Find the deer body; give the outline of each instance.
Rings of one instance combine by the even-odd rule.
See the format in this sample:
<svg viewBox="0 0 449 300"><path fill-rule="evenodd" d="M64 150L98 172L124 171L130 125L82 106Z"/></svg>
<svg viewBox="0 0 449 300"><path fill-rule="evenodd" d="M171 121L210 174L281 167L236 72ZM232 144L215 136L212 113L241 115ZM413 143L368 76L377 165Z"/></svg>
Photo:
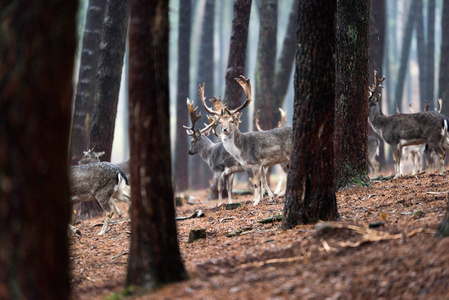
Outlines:
<svg viewBox="0 0 449 300"><path fill-rule="evenodd" d="M106 214L102 229L97 235L102 235L107 231L109 222L114 213L115 206L114 199L130 203L130 195L127 189L128 185L127 179L125 173L119 168L111 163L103 162L97 163L90 163L82 165L72 166L69 173L71 198L72 203L77 203L96 199Z"/></svg>
<svg viewBox="0 0 449 300"><path fill-rule="evenodd" d="M369 102L368 121L376 132L392 147L395 170L395 177L401 176L401 167L402 149L404 146L415 145L426 143L430 149L436 152L440 159L439 175L443 173L445 153L449 149L448 120L446 116L437 112L423 112L408 114L396 114L387 116L383 114L378 103L380 96L374 96L374 92L380 87L380 83L386 78L379 79L375 70L375 84L373 88L370 88L371 94L369 98Z"/></svg>

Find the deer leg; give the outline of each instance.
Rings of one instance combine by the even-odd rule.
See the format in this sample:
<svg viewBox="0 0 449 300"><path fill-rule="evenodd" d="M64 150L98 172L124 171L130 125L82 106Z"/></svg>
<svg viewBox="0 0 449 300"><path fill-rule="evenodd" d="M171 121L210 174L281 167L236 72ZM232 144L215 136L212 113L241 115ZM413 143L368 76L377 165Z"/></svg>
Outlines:
<svg viewBox="0 0 449 300"><path fill-rule="evenodd" d="M218 181L217 186L219 198L219 202L218 206L220 206L222 205L222 201L223 183L224 179L225 181L225 177L224 173L220 173L222 174L217 175Z"/></svg>
<svg viewBox="0 0 449 300"><path fill-rule="evenodd" d="M234 174L229 174L227 177L227 183L226 181L227 186L228 196L228 202L229 204L233 203L232 200L232 190L233 180Z"/></svg>
<svg viewBox="0 0 449 300"><path fill-rule="evenodd" d="M260 175L258 168L257 170L253 170L253 176L254 194L254 204L252 205L256 206L260 202L262 191L260 179L261 173Z"/></svg>
<svg viewBox="0 0 449 300"><path fill-rule="evenodd" d="M262 174L261 181L263 185L266 189L266 191L268 195L270 201L273 201L274 196L272 192L271 191L270 186L269 188L267 180L268 172L268 167L264 168L266 167L261 166L260 168L261 176ZM264 195L263 191L262 193L262 197Z"/></svg>
<svg viewBox="0 0 449 300"><path fill-rule="evenodd" d="M394 146L392 146L393 153L393 157L394 163L395 174L394 178L397 178L401 176L401 168L402 150L399 144Z"/></svg>
<svg viewBox="0 0 449 300"><path fill-rule="evenodd" d="M97 201L105 212L106 213L106 217L103 222L103 226L98 235L102 235L107 231L109 223L114 213L113 205L116 205L114 204L110 204L114 201L111 195L112 193L105 192L96 196Z"/></svg>

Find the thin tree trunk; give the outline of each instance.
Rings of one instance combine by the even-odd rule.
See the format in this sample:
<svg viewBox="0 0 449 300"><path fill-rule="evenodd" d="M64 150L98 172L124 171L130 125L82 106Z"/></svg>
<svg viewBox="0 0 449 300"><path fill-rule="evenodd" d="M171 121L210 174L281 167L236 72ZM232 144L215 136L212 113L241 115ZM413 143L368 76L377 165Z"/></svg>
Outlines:
<svg viewBox="0 0 449 300"><path fill-rule="evenodd" d="M188 161L187 157L188 147L188 138L182 125L188 125L188 113L186 109L186 99L189 95L190 73L190 47L192 15L191 12L191 0L181 0L180 3L179 24L178 53L178 67L177 86L176 123L176 133L175 154L174 175L176 186L176 191L181 192L188 189L188 178L189 174L188 169Z"/></svg>
<svg viewBox="0 0 449 300"><path fill-rule="evenodd" d="M103 161L111 161L111 156L118 102L125 49L126 38L128 23L128 1L123 1L107 0L107 4L103 27L100 47L99 51L97 75L97 83L94 112L91 126L89 147L99 151L104 151Z"/></svg>
<svg viewBox="0 0 449 300"><path fill-rule="evenodd" d="M441 24L442 31L442 35L441 48L440 53L442 53L440 61L439 80L439 85L438 98L442 98L442 99L446 104L449 99L449 55L443 55L449 53L449 0L443 0L442 17L442 26ZM449 117L449 105L443 105L442 112L444 114Z"/></svg>
<svg viewBox="0 0 449 300"><path fill-rule="evenodd" d="M263 112L264 116L260 121L260 126L264 129L270 129L276 126L277 122L274 119L274 110L273 93L275 73L277 34L277 15L278 13L277 0L260 0L260 25L256 67L255 76L255 104L255 113L258 109Z"/></svg>
<svg viewBox="0 0 449 300"><path fill-rule="evenodd" d="M427 45L426 58L427 56L426 63L427 61L426 70L427 74L426 79L427 83L426 84L427 89L426 98L433 106L435 103L434 93L435 75L435 0L428 0L427 30Z"/></svg>
<svg viewBox="0 0 449 300"><path fill-rule="evenodd" d="M336 1L310 0L299 1L298 12L298 33L295 78L295 100L293 120L293 141L289 172L288 176L282 227L287 230L299 224L315 223L319 220L332 220L338 215L336 202L333 160L333 142L335 98L335 63L334 59L335 49L335 25Z"/></svg>
<svg viewBox="0 0 449 300"><path fill-rule="evenodd" d="M76 46L76 21L77 1L15 1L0 5L0 35L2 40L0 47L0 143L0 299L69 299L70 288L67 225L70 217L70 210L67 159L72 97L72 79L74 58Z"/></svg>
<svg viewBox="0 0 449 300"><path fill-rule="evenodd" d="M70 161L73 166L83 157L83 151L86 151L89 143L90 126L94 107L94 102L96 83L96 78L98 55L105 9L106 1L100 0L89 0L86 18L81 55L78 82L76 90L70 145Z"/></svg>
<svg viewBox="0 0 449 300"><path fill-rule="evenodd" d="M404 88L406 77L406 72L408 67L410 50L411 46L415 15L414 11L414 7L416 7L416 0L412 0L412 4L411 4L409 9L405 31L403 36L401 54L400 62L400 66L398 74L396 83L395 98L395 106L400 108L402 101Z"/></svg>
<svg viewBox="0 0 449 300"><path fill-rule="evenodd" d="M171 179L169 117L168 38L169 31L168 2L164 0L130 0L131 19L129 34L130 51L129 58L129 98L132 194L132 207L131 240L126 284L149 288L154 288L170 282L180 281L187 277L180 254L177 237L174 208L174 197Z"/></svg>
<svg viewBox="0 0 449 300"><path fill-rule="evenodd" d="M283 46L278 60L276 64L276 69L277 69L275 77L274 90L273 92L274 96L274 108L276 111L276 107L283 107L292 74L292 70L294 65L295 60L296 48L296 35L297 13L298 0L293 0L285 37L284 36Z"/></svg>
<svg viewBox="0 0 449 300"><path fill-rule="evenodd" d="M423 111L424 109L424 101L430 101L426 97L428 89L427 86L427 72L426 68L427 52L426 54L427 45L425 40L424 31L423 3L422 0L416 0L414 12L415 14L416 36L417 40L417 51L419 71L419 88L420 94L419 103L420 110Z"/></svg>

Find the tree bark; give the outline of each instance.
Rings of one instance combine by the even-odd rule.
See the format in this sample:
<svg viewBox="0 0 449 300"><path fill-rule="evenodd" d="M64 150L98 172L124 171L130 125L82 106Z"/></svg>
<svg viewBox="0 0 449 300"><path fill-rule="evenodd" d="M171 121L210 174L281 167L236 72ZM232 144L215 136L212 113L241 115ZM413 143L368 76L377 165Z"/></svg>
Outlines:
<svg viewBox="0 0 449 300"><path fill-rule="evenodd" d="M186 99L189 95L190 73L190 47L192 15L191 10L191 0L180 0L179 26L178 27L179 32L178 45L178 71L177 84L176 125L176 137L175 152L174 175L176 186L176 191L181 192L188 189L188 161L187 157L188 147L188 137L182 125L189 125L188 114L186 107Z"/></svg>
<svg viewBox="0 0 449 300"><path fill-rule="evenodd" d="M96 85L97 59L98 55L105 9L106 1L100 0L89 0L86 18L80 62L78 81L76 91L70 145L70 161L72 165L76 165L83 156L83 151L86 151L88 146L91 120L94 108L94 101Z"/></svg>
<svg viewBox="0 0 449 300"><path fill-rule="evenodd" d="M296 51L296 35L297 13L298 0L293 0L292 4L292 8L290 14L286 32L283 43L282 49L278 60L276 64L276 70L274 88L273 95L274 93L274 101L273 108L275 111L279 108L283 107L290 81L294 64Z"/></svg>
<svg viewBox="0 0 449 300"><path fill-rule="evenodd" d="M367 152L368 104L369 50L370 32L369 28L370 2L365 0L355 1L338 1L336 54L337 60L336 83L336 116L334 142L336 189L344 188L349 185L364 186L370 186L367 170ZM380 65L383 60L379 60Z"/></svg>
<svg viewBox="0 0 449 300"><path fill-rule="evenodd" d="M335 192L335 187L333 163L333 143L335 96L335 63L334 59L335 49L335 25L336 1L312 0L299 1L298 10L298 33L295 75L295 100L293 120L293 141L289 172L288 176L282 227L288 229L300 224L314 223L320 220L332 220L338 216Z"/></svg>
<svg viewBox="0 0 449 300"><path fill-rule="evenodd" d="M0 299L69 299L70 286L69 275L69 260L67 226L70 214L67 161L72 95L72 79L74 58L76 46L76 21L77 1L15 1L0 5L0 54L2 58L0 62L0 243Z"/></svg>
<svg viewBox="0 0 449 300"><path fill-rule="evenodd" d="M203 19L202 18L201 33L201 38L199 56L199 61L197 79L197 84L195 86L205 83L205 88L204 93L208 100L215 95L214 90L214 26L215 0L206 0ZM190 186L195 189L203 189L209 187L209 179L213 178L213 173L205 162L201 158L199 155L194 155L190 160L190 170L195 170L196 172L190 176ZM202 106L201 100L198 97L195 105L199 107L198 112L202 111L202 116L206 115L205 111Z"/></svg>
<svg viewBox="0 0 449 300"><path fill-rule="evenodd" d="M448 55L444 55L445 53L449 53L449 0L443 0L442 17L442 35L441 48L440 53L442 53L440 61L439 81L439 85L438 98L442 98L447 104L449 97L449 85L447 84L449 81L449 59ZM442 113L449 117L449 105L443 105Z"/></svg>
<svg viewBox="0 0 449 300"><path fill-rule="evenodd" d="M274 83L276 54L277 34L277 20L278 6L276 0L260 0L260 22L259 37L255 75L255 105L255 113L258 109L263 112L264 116L260 121L260 125L262 129L269 129L273 128L277 125L277 121L274 120L274 108L273 93Z"/></svg>
<svg viewBox="0 0 449 300"><path fill-rule="evenodd" d="M114 136L114 132L117 109L118 99L120 87L126 38L128 23L128 1L122 1L108 0L107 2L98 59L98 67L96 77L97 86L96 90L94 114L93 115L90 133L90 142L88 148L93 148L98 151L104 151L103 161L111 161L111 155Z"/></svg>
<svg viewBox="0 0 449 300"><path fill-rule="evenodd" d="M163 0L130 0L131 17L129 35L129 109L132 195L131 222L131 240L126 285L135 285L148 288L154 288L167 283L186 279L187 275L183 265L177 240L174 206L174 197L171 178L169 122L168 36L169 32L168 2Z"/></svg>
<svg viewBox="0 0 449 300"><path fill-rule="evenodd" d="M416 0L412 0L409 10L407 20L405 31L403 36L399 71L397 77L395 95L395 106L400 108L401 106L403 96L404 84L405 86L406 72L408 67L410 50L414 25L415 14L414 11L414 7L416 7Z"/></svg>
<svg viewBox="0 0 449 300"><path fill-rule="evenodd" d="M435 76L435 0L429 0L428 3L427 28L427 52L426 50L427 64L426 68L427 74L426 78L428 83L426 84L427 88L426 99L428 99L429 103L435 104L434 92Z"/></svg>
<svg viewBox="0 0 449 300"><path fill-rule="evenodd" d="M250 16L252 0L234 0L234 15L232 23L232 29L229 53L225 79L226 79L224 102L227 103L229 108L236 108L242 104L243 91L241 86L233 79L245 74L248 33L248 28Z"/></svg>

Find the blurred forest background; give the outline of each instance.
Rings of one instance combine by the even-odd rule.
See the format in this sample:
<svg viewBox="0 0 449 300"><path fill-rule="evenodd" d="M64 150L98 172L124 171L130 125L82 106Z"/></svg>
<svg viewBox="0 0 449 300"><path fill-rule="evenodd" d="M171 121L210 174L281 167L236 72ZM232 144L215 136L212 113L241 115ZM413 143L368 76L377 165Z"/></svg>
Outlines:
<svg viewBox="0 0 449 300"><path fill-rule="evenodd" d="M438 110L438 97L443 97L443 112L448 116L449 106L444 98L448 74L440 73L440 64L447 64L441 54L443 32L448 29L443 16L448 14L443 10L443 0L387 0L371 2L371 15L377 13L376 22L384 23L385 36L383 48L384 53L382 67L380 73L386 76L382 98L382 109L385 114L392 114L398 112L409 113L411 109L415 112L422 111L427 100L431 110ZM170 29L169 59L170 89L170 121L172 157L172 163L175 164L175 146L181 141L187 145L189 140L186 136L182 137L177 136L177 104L183 105L180 109L185 111L185 125L190 125L184 101L188 97L198 103L198 84L206 81L206 96L209 100L214 96L225 96L225 78L233 16L233 1L191 0L191 32L189 56L189 91L187 95L178 95L178 54L180 1L169 0ZM127 78L122 76L111 160L115 164L129 158L127 110ZM245 75L254 81L256 75L260 22L260 1L252 1L248 35ZM276 56L278 61L281 55L294 0L277 1L277 24L273 25L276 29ZM212 30L213 66L209 66L210 74L202 74L201 67L204 62L203 27ZM208 186L207 180L212 179L212 173L199 157L191 157L185 154L184 158L189 160L189 170L202 168L204 183L194 184L196 188L204 188ZM289 82L283 106L287 112L290 125L293 112L293 71L287 77ZM78 27L80 46L81 46L88 4L88 0L81 0ZM381 170L392 166L391 150L385 143L381 152ZM244 121L243 130L253 130L253 117L258 97L256 90L255 99L250 105L248 118ZM371 26L371 44L382 33ZM128 67L127 52L125 52L123 75ZM80 66L76 65L74 71L78 72ZM207 121L204 117L199 123ZM78 79L78 73L73 78ZM370 128L369 134L374 134ZM185 99L180 102L179 97Z"/></svg>

